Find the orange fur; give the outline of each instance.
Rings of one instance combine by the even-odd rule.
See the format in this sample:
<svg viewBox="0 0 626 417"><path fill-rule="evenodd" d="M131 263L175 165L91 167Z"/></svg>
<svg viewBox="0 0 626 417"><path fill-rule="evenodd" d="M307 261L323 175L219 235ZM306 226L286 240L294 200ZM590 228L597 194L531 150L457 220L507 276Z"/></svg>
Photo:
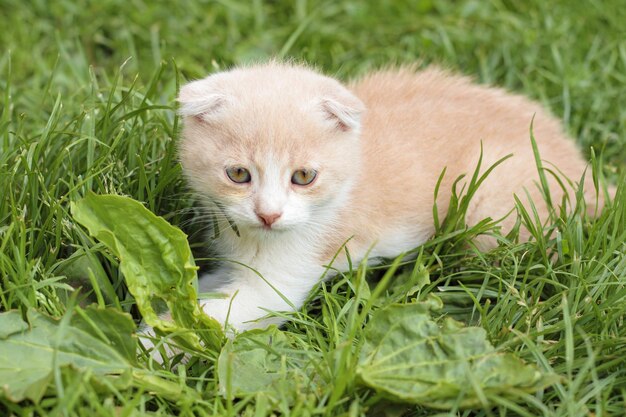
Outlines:
<svg viewBox="0 0 626 417"><path fill-rule="evenodd" d="M501 218L514 208L514 193L523 201L527 201L524 189L528 191L542 218L546 218L548 209L537 186L539 179L530 140L530 127L533 120L533 130L544 166L554 165L572 181L579 181L587 166L575 144L563 131L559 121L536 103L498 88L476 85L468 78L451 74L438 68L431 68L418 72L407 68L374 73L350 84L350 88L363 102L367 110L364 116L361 141L363 160L363 172L353 193L353 204L346 208L343 215L350 220L343 235L355 235L354 244L369 246L390 231L405 223L427 225L433 231L432 221L433 193L438 178L445 166L447 171L439 193L438 204L440 219L445 214L453 180L462 174L471 175L479 159L481 141L483 146L482 172L508 153L514 156L497 167L485 181L473 199L466 221L471 225L487 217ZM553 201L560 202L563 192L551 175L547 173ZM516 222L514 213L503 221L504 230L509 229ZM596 197L588 182L586 188L590 205Z"/></svg>

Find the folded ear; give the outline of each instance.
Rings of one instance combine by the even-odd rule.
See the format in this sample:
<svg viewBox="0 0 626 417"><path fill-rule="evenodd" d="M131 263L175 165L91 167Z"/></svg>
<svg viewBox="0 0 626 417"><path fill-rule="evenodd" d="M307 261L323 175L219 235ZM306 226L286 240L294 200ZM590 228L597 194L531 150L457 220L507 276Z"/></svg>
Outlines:
<svg viewBox="0 0 626 417"><path fill-rule="evenodd" d="M180 103L179 114L186 117L194 117L202 122L210 122L215 121L215 118L223 107L227 100L226 96L218 92L209 78L189 83L182 87L177 100Z"/></svg>
<svg viewBox="0 0 626 417"><path fill-rule="evenodd" d="M359 132L361 127L361 116L365 109L363 103L357 98L350 94L342 97L324 98L322 101L322 108L326 114L327 118L335 123L338 129L344 132Z"/></svg>

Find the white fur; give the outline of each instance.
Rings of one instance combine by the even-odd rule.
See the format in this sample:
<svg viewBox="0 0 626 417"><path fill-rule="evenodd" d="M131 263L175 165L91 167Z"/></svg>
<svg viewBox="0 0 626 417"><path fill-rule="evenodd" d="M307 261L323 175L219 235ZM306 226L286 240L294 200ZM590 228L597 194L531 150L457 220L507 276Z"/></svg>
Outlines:
<svg viewBox="0 0 626 417"><path fill-rule="evenodd" d="M235 251L230 254L238 263L225 261L223 267L213 274L202 276L199 285L201 291L218 291L228 295L226 299L204 299L199 302L206 313L238 330L244 330L281 322L280 318L273 317L257 320L272 311L290 311L302 305L308 293L324 272L324 267L314 262L311 255L315 248L316 233L305 231L280 233L260 231L258 236L244 234L239 238L231 231L224 233L219 244ZM262 238L263 233L276 235ZM254 265L254 269L246 265Z"/></svg>
<svg viewBox="0 0 626 417"><path fill-rule="evenodd" d="M239 236L227 227L214 243L217 251L229 258L217 272L200 277L199 287L202 292L217 291L228 296L223 299L202 299L200 303L205 312L211 316L237 330L244 330L282 322L281 318L273 317L257 320L272 311L291 311L300 307L311 289L318 282L326 268L315 259L320 249L320 243L333 224L335 212L330 206L317 207L290 190L291 170L284 170L270 151L262 158L263 174L252 168L251 194L255 196L238 205L224 207L228 213L239 227ZM270 230L265 229L254 212L259 209L265 212L283 213ZM338 202L345 201L348 189L339 191ZM350 182L344 185L350 187Z"/></svg>

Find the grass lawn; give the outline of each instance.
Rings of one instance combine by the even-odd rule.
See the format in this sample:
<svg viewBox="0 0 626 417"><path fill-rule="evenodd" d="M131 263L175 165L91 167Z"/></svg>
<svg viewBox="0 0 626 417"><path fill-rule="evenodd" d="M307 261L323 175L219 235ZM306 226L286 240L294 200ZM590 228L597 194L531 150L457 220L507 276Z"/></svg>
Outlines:
<svg viewBox="0 0 626 417"><path fill-rule="evenodd" d="M0 18L0 303L0 373L0 416L270 415L620 416L626 413L626 120L626 8L621 0L544 1L474 0L356 1L164 1L114 0L86 1L2 0ZM302 312L282 329L256 334L274 340L272 349L259 352L256 335L227 346L220 360L242 361L244 365L218 366L219 347L196 352L188 362L157 365L142 351L119 354L135 340L118 336L132 332L140 317L113 251L89 235L70 213L70 205L88 193L128 195L187 233L197 264L204 268L212 264L203 244L205 225L193 220L198 206L184 185L175 150L179 126L174 99L179 83L228 66L274 56L304 60L344 79L384 65L416 62L435 62L538 100L558 116L595 166L595 175L619 184L616 201L596 219L555 212L551 224L535 230L532 242L517 242L512 234L490 253L479 253L467 242L493 225L466 230L463 220L463 199L433 239L418 251L417 261L372 269L357 266L316 289ZM436 303L435 295L444 305L432 311L432 322L444 327L450 317L464 323L498 349L537 367L547 381L539 390L483 393L470 372L460 375L472 383L439 411L424 401L394 400L357 372L371 337L366 323L382 323L389 304ZM7 347L14 334L33 331L5 324L21 315L51 331L39 335L54 347L91 323L108 323L91 339L109 353L93 362L63 366L61 353L53 355L53 370L47 372L27 345ZM11 393L12 387L28 379L34 381L22 402ZM520 221L534 226L532 209L520 212ZM78 349L88 358L93 347L88 343ZM471 395L479 399L467 408L462 401ZM89 310L79 307L93 301L101 308ZM130 366L119 372L116 358ZM98 371L106 363L113 371Z"/></svg>

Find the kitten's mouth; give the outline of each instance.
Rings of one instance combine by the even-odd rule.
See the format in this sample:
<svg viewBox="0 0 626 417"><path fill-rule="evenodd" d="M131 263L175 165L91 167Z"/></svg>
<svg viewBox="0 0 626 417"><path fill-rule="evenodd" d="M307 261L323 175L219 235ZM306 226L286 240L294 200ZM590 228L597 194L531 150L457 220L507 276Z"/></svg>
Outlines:
<svg viewBox="0 0 626 417"><path fill-rule="evenodd" d="M283 228L279 226L263 225L259 225L259 228L262 230L269 232L280 231L284 230Z"/></svg>
<svg viewBox="0 0 626 417"><path fill-rule="evenodd" d="M281 225L274 225L258 224L254 224L253 229L260 231L262 231L268 233L278 233L283 232L288 229L288 228Z"/></svg>

